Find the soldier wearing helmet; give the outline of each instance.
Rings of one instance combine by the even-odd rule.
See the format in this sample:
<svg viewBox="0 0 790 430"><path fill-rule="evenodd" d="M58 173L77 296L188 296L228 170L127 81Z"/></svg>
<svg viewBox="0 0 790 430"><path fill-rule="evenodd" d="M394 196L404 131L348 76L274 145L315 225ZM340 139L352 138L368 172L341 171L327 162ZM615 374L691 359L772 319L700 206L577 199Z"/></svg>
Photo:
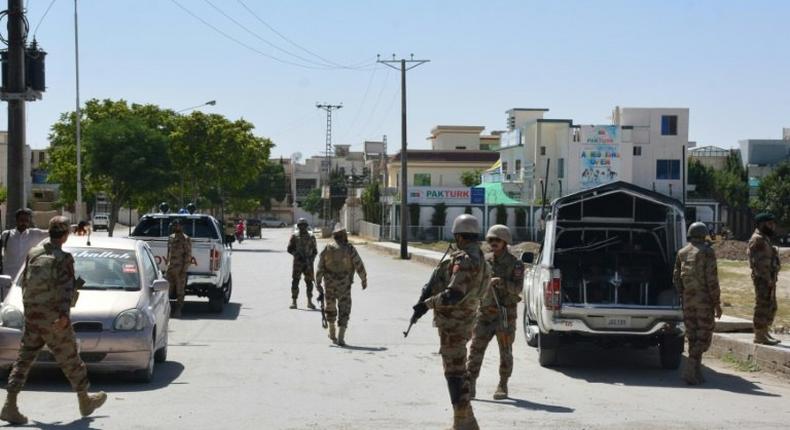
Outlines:
<svg viewBox="0 0 790 430"><path fill-rule="evenodd" d="M452 428L479 429L471 406L470 383L466 370L467 344L471 336L476 312L484 289L489 281L490 271L479 244L480 225L477 219L471 215L463 214L454 219L452 231L458 250L452 253L449 259L442 262L426 288L430 288L430 297L414 306L413 322L430 309L434 310L434 325L438 328L444 372L454 412Z"/></svg>
<svg viewBox="0 0 790 430"><path fill-rule="evenodd" d="M485 237L492 251L484 257L491 268L492 276L489 286L483 291L480 306L478 310L467 364L470 380L470 397L475 398L476 379L479 375L486 348L495 335L499 346L500 367L499 368L500 380L493 398L497 400L505 399L508 395L507 382L512 373L513 367L512 345L515 337L517 309L523 287L524 264L507 249L512 243L512 234L507 226L498 224L491 227Z"/></svg>
<svg viewBox="0 0 790 430"><path fill-rule="evenodd" d="M318 302L325 301L325 313L328 324L329 336L332 342L340 346L345 346L345 335L351 311L351 288L355 272L360 278L363 291L367 288L367 277L364 265L355 247L348 242L346 229L338 223L333 231L334 241L327 244L320 254L316 282L319 293ZM326 280L326 291L322 287L322 280ZM336 334L335 324L336 320L338 329Z"/></svg>
<svg viewBox="0 0 790 430"><path fill-rule="evenodd" d="M754 326L754 343L772 345L780 344L780 341L772 336L769 331L777 311L777 301L776 294L778 275L781 267L777 248L772 245L771 240L776 227L775 218L773 214L765 212L759 214L754 218L757 226L748 243L748 255L753 283L755 288L755 303L753 320Z"/></svg>
<svg viewBox="0 0 790 430"><path fill-rule="evenodd" d="M316 308L312 301L314 274L313 266L314 260L317 254L316 238L309 232L308 223L305 218L299 218L297 223L298 231L291 236L287 249L287 252L293 256L292 275L291 294L292 302L289 308L297 309L297 300L299 293L299 283L303 275L306 285L307 305L311 310Z"/></svg>
<svg viewBox="0 0 790 430"><path fill-rule="evenodd" d="M714 317L720 319L722 312L720 301L720 291L715 252L705 240L708 233L707 227L702 222L695 222L689 227L687 235L689 243L677 253L673 276L673 281L682 302L685 329L689 347L689 357L680 376L688 385L695 385L705 382L701 368L702 355L710 346L715 325Z"/></svg>
<svg viewBox="0 0 790 430"><path fill-rule="evenodd" d="M170 297L176 299L176 305L173 311L173 316L177 318L181 317L185 294L185 289L187 281L187 272L192 260L192 243L190 238L183 232L180 219L174 218L170 224L171 233L168 239L166 277L170 285Z"/></svg>

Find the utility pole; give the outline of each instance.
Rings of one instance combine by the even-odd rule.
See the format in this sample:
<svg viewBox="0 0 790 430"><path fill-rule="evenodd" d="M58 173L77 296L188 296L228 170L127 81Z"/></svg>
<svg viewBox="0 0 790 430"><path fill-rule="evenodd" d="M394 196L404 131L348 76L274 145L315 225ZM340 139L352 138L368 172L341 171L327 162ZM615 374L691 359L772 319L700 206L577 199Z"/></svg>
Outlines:
<svg viewBox="0 0 790 430"><path fill-rule="evenodd" d="M316 103L316 107L325 111L327 115L326 127L325 156L322 165L322 174L323 186L322 190L327 190L327 194L323 202L323 210L324 226L329 228L329 219L331 216L331 168L332 146L332 112L343 108L342 103L337 105L325 104Z"/></svg>
<svg viewBox="0 0 790 430"><path fill-rule="evenodd" d="M75 209L77 222L82 218L82 168L81 145L81 117L80 94L79 55L78 30L78 7L77 0L74 0L74 32L75 54L75 88L76 92L75 101L76 105L75 114L76 114L75 123L76 157L77 183Z"/></svg>
<svg viewBox="0 0 790 430"><path fill-rule="evenodd" d="M8 86L6 90L9 94L8 105L8 186L6 223L8 228L12 228L13 215L17 210L25 206L24 171L25 160L24 156L26 140L25 95L27 89L25 69L25 40L26 36L23 0L8 0Z"/></svg>
<svg viewBox="0 0 790 430"><path fill-rule="evenodd" d="M401 184L400 191L401 197L400 220L400 249L401 259L408 259L408 211L407 202L408 186L407 163L407 119L406 88L406 72L421 65L431 60L415 60L413 54L410 55L410 59L404 59L396 60L394 53L391 60L382 60L377 55L377 62L396 70L400 70L401 74L401 91L402 99L401 106L402 110L401 115ZM395 65L399 63L399 67Z"/></svg>

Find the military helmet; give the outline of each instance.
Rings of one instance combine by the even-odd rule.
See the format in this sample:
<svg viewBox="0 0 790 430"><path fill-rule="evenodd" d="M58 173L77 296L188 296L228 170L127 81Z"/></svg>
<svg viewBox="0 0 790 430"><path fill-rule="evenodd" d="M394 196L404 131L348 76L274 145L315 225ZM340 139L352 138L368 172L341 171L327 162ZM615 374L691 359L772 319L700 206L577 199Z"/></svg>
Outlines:
<svg viewBox="0 0 790 430"><path fill-rule="evenodd" d="M512 244L512 235L510 229L506 226L501 224L497 224L490 227L486 235L486 239L494 238L499 239L503 241L507 244Z"/></svg>
<svg viewBox="0 0 790 430"><path fill-rule="evenodd" d="M49 231L50 235L61 236L71 230L69 221L66 217L62 216L56 216L51 218L49 222Z"/></svg>
<svg viewBox="0 0 790 430"><path fill-rule="evenodd" d="M159 205L159 209L161 213L168 213L170 208L169 209L169 205L165 202L161 202Z"/></svg>
<svg viewBox="0 0 790 430"><path fill-rule="evenodd" d="M707 226L703 223L698 221L691 224L686 235L690 238L694 238L703 239L707 236L709 232Z"/></svg>
<svg viewBox="0 0 790 430"><path fill-rule="evenodd" d="M332 233L333 235L343 233L347 233L346 229L342 224L338 223L337 223L334 228Z"/></svg>
<svg viewBox="0 0 790 430"><path fill-rule="evenodd" d="M306 219L304 218L299 218L297 222L297 226L302 225L308 225L308 223Z"/></svg>
<svg viewBox="0 0 790 430"><path fill-rule="evenodd" d="M455 218L452 228L452 234L480 234L480 228L478 220L474 216L467 214L462 214Z"/></svg>
<svg viewBox="0 0 790 430"><path fill-rule="evenodd" d="M193 214L195 213L197 209L195 204L191 202L187 204L186 208L189 214Z"/></svg>

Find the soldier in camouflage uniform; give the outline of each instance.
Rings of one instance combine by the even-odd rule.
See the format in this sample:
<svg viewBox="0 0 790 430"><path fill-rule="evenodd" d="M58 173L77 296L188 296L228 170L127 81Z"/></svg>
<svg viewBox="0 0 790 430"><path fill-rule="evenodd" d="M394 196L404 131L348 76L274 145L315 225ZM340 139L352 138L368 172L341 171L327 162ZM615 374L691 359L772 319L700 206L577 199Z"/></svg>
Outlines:
<svg viewBox="0 0 790 430"><path fill-rule="evenodd" d="M673 282L678 291L682 301L684 323L689 346L689 356L681 375L682 379L691 386L704 382L701 367L701 359L704 352L708 350L712 340L712 335L715 324L714 318L720 318L722 313L715 252L705 240L708 233L707 227L702 222L695 222L690 226L687 234L689 243L677 253L673 275Z"/></svg>
<svg viewBox="0 0 790 430"><path fill-rule="evenodd" d="M174 307L173 316L177 318L181 317L185 294L185 289L187 281L187 272L191 263L192 255L192 244L191 240L187 235L183 233L181 223L179 219L175 219L170 224L172 233L168 239L167 262L166 278L170 284L170 298L176 297L176 306Z"/></svg>
<svg viewBox="0 0 790 430"><path fill-rule="evenodd" d="M2 420L18 425L27 423L27 418L18 411L17 398L26 381L29 372L41 349L47 347L78 395L79 407L82 416L88 416L106 401L106 393L88 394L89 383L85 364L79 357L75 334L70 321L70 309L76 302L77 293L76 289L83 281L74 278L74 261L71 254L62 250L62 245L69 236L70 226L65 217L58 216L51 219L49 225L49 239L32 249L28 254L21 280L25 320L19 355L9 376L7 388L8 394L0 416Z"/></svg>
<svg viewBox="0 0 790 430"><path fill-rule="evenodd" d="M454 219L452 230L459 251L452 252L451 258L442 262L426 288L430 288L430 297L414 306L413 323L429 309L434 309L434 324L438 329L440 340L440 352L451 401L454 410L453 429L472 430L479 428L470 403L470 383L466 367L467 351L467 344L471 336L476 312L479 306L482 293L490 278L490 271L478 242L480 230L478 220L471 215L463 214Z"/></svg>
<svg viewBox="0 0 790 430"><path fill-rule="evenodd" d="M523 287L524 264L507 250L512 241L511 231L504 225L493 225L485 237L493 252L486 255L485 259L491 268L492 276L490 286L483 291L480 306L477 313L467 365L470 379L470 397L474 398L476 383L487 346L495 335L499 346L500 364L500 380L493 398L497 400L505 399L508 395L507 382L512 373L513 367L512 345L514 341L516 329L517 306Z"/></svg>
<svg viewBox="0 0 790 430"><path fill-rule="evenodd" d="M769 332L777 311L776 291L778 276L780 269L780 262L777 249L771 245L771 238L774 234L775 226L775 217L769 213L761 213L756 216L757 227L748 243L748 254L751 270L751 274L755 290L755 303L753 320L755 337L753 343L772 345L780 343L778 339L773 338Z"/></svg>
<svg viewBox="0 0 790 430"><path fill-rule="evenodd" d="M346 230L338 224L333 231L334 243L327 244L320 254L316 279L320 302L325 300L325 313L329 330L329 338L338 345L346 346L344 338L351 310L351 288L355 271L361 280L363 290L367 289L367 277L364 265L359 255L353 245L349 243ZM326 280L326 291L322 287L322 280ZM335 321L337 321L338 328L337 337L335 330Z"/></svg>
<svg viewBox="0 0 790 430"><path fill-rule="evenodd" d="M307 306L311 309L316 309L312 301L313 282L314 278L313 264L317 251L316 239L308 230L308 223L304 218L300 218L297 223L299 231L291 236L287 249L287 252L294 257L293 263L291 293L292 299L291 309L296 309L297 305L296 301L299 293L299 285L300 279L303 274L306 284Z"/></svg>

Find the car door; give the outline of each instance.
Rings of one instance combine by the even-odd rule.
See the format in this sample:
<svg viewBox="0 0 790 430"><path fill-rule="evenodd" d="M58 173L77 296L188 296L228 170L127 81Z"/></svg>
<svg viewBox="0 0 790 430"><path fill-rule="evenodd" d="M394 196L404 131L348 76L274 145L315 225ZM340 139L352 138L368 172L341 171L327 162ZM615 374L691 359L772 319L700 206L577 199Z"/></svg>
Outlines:
<svg viewBox="0 0 790 430"><path fill-rule="evenodd" d="M157 269L154 257L147 245L142 248L142 253L141 257L143 270L144 294L148 294L150 307L157 327L157 335L158 339L162 339L168 328L169 312L169 299L167 291L154 291L152 287L153 282L161 277L160 273ZM157 339L157 347L162 346L158 344Z"/></svg>

